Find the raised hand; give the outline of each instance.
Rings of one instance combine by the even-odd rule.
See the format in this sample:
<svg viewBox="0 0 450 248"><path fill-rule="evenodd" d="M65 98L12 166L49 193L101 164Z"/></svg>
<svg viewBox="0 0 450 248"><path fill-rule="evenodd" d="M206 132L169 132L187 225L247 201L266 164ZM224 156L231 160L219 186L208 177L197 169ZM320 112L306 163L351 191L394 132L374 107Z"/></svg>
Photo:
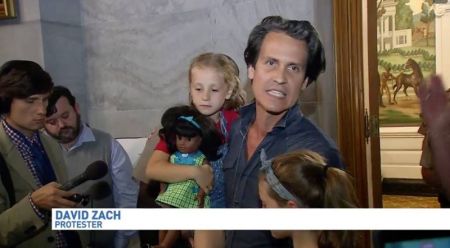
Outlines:
<svg viewBox="0 0 450 248"><path fill-rule="evenodd" d="M438 119L444 113L447 106L447 96L441 78L437 76L432 76L429 83L422 82L419 89L419 95L421 106L421 111L424 118L425 122L428 126L435 124Z"/></svg>
<svg viewBox="0 0 450 248"><path fill-rule="evenodd" d="M429 85L421 84L419 94L421 104L422 114L428 127L428 132L431 143L434 166L443 188L446 192L448 198L450 198L450 180L447 179L450 177L450 154L448 151L448 147L450 147L450 107L446 92L445 92L442 80L438 77L435 76L431 78Z"/></svg>

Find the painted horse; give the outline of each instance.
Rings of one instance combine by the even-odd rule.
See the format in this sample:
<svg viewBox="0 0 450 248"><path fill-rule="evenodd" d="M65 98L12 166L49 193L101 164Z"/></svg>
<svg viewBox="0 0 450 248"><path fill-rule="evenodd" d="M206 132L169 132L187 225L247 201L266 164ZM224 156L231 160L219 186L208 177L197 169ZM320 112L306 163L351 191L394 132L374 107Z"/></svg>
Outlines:
<svg viewBox="0 0 450 248"><path fill-rule="evenodd" d="M410 58L406 61L405 65L405 69L409 69L413 70L411 74L409 74L402 72L396 76L395 80L395 84L393 86L394 93L393 94L393 99L394 103L397 103L396 98L396 96L399 90L403 87L403 92L404 92L406 96L408 96L407 92L407 88L411 87L413 88L416 95L417 97L418 95L418 88L420 84L424 78L420 67L414 59Z"/></svg>

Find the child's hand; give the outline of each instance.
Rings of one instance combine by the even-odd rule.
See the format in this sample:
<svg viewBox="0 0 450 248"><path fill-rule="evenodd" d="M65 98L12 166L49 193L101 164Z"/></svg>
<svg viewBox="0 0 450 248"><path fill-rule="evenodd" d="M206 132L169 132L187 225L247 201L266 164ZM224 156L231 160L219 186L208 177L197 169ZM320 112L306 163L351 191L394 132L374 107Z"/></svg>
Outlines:
<svg viewBox="0 0 450 248"><path fill-rule="evenodd" d="M155 133L156 135L158 130L156 128L155 127L148 136L147 139L150 140L154 137Z"/></svg>
<svg viewBox="0 0 450 248"><path fill-rule="evenodd" d="M205 191L201 190L196 194L196 197L195 197L198 203L198 208L204 208L205 199L206 195Z"/></svg>
<svg viewBox="0 0 450 248"><path fill-rule="evenodd" d="M201 189L206 193L208 193L212 188L214 175L213 177L213 171L211 167L207 164L205 164L197 167L196 166L197 170L194 179Z"/></svg>

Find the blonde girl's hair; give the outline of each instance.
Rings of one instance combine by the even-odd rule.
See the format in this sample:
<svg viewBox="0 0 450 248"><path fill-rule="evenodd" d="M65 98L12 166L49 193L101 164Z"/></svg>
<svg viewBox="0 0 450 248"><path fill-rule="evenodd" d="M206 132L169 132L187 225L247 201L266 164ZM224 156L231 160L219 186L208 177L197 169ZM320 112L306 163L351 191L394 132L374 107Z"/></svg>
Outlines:
<svg viewBox="0 0 450 248"><path fill-rule="evenodd" d="M309 150L300 150L276 156L272 161L272 168L275 175L283 186L293 195L301 201L304 206L311 208L355 208L359 207L355 189L353 179L347 172L327 165L325 159L317 153ZM319 247L355 247L359 241L356 232L347 231L320 231L319 238ZM281 205L287 204L287 200L280 197L270 187L268 194ZM264 174L261 178L265 180Z"/></svg>
<svg viewBox="0 0 450 248"><path fill-rule="evenodd" d="M237 65L233 59L227 55L219 53L203 53L194 58L191 63L189 70L189 82L192 82L192 69L196 67L199 68L205 68L203 67L213 68L219 72L223 74L224 80L225 82L232 91L229 99L226 99L223 108L226 110L236 110L245 104L245 99L246 95L240 84L239 73L239 69ZM191 103L192 105L192 98Z"/></svg>

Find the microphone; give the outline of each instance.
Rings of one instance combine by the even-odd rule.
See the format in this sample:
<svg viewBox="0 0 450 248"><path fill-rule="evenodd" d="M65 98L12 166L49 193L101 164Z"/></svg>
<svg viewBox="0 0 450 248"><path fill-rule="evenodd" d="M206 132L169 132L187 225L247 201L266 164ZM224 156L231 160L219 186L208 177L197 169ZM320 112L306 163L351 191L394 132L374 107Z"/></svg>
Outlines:
<svg viewBox="0 0 450 248"><path fill-rule="evenodd" d="M68 181L62 185L59 189L66 191L71 189L89 180L96 180L101 178L106 175L108 171L108 167L106 163L103 161L99 160L94 162L89 165L88 166L84 172Z"/></svg>
<svg viewBox="0 0 450 248"><path fill-rule="evenodd" d="M106 181L100 181L95 183L90 187L88 191L83 194L80 194L76 193L65 199L67 199L77 203L79 203L83 206L86 206L89 202L90 201L97 200L101 200L111 195L111 189L109 185Z"/></svg>
<svg viewBox="0 0 450 248"><path fill-rule="evenodd" d="M101 200L111 195L112 191L110 186L106 181L100 180L102 181L96 182L84 193L84 195L88 196L93 200Z"/></svg>

